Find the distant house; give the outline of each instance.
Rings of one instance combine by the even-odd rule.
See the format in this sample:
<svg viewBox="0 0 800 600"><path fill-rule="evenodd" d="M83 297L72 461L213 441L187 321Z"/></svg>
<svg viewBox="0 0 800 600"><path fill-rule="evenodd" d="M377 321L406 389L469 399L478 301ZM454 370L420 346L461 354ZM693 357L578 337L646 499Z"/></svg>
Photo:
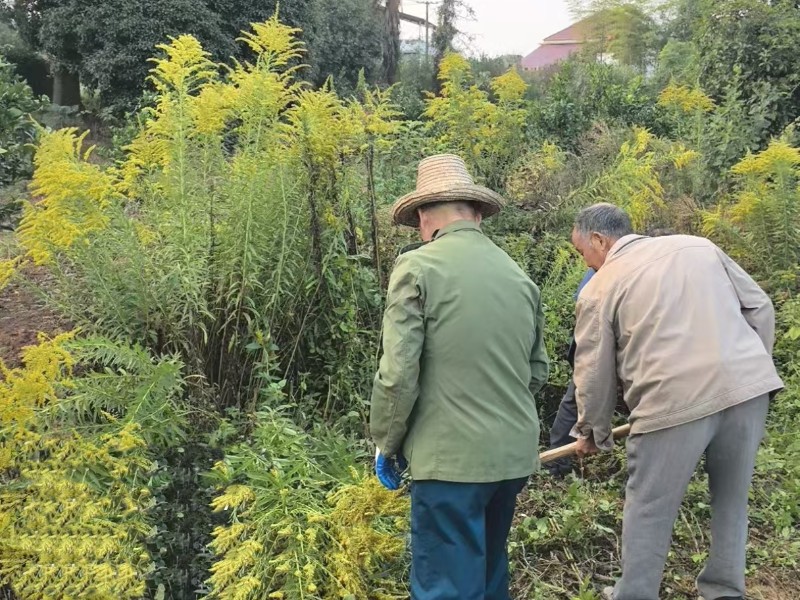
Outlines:
<svg viewBox="0 0 800 600"><path fill-rule="evenodd" d="M589 28L585 21L581 21L546 38L538 48L524 58L521 63L522 70L533 71L546 69L566 59L572 54L580 51L584 44L588 41L587 36Z"/></svg>
<svg viewBox="0 0 800 600"><path fill-rule="evenodd" d="M419 56L421 57L425 55L426 47L425 39L403 39L400 46L402 56ZM431 44L428 44L428 56L434 56L435 50Z"/></svg>

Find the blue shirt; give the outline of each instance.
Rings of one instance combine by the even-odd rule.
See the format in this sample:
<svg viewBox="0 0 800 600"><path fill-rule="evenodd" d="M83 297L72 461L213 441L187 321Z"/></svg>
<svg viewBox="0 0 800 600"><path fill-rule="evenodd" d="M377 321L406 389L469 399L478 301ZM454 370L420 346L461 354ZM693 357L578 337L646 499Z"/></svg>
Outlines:
<svg viewBox="0 0 800 600"><path fill-rule="evenodd" d="M595 273L594 269L589 268L582 279L574 296L576 303L582 289L591 279ZM576 347L574 335L567 353L567 360L571 366L574 366L574 358Z"/></svg>
<svg viewBox="0 0 800 600"><path fill-rule="evenodd" d="M595 269L589 268L586 272L578 287L578 288L574 296L575 301L577 301L581 291L585 285L589 282L595 273Z"/></svg>

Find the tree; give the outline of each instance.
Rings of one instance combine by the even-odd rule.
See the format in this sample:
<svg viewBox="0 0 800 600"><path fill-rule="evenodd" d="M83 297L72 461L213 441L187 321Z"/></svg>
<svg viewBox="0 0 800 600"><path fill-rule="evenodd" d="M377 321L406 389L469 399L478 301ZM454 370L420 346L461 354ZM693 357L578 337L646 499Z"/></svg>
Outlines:
<svg viewBox="0 0 800 600"><path fill-rule="evenodd" d="M80 105L80 88L79 71L80 55L78 49L77 32L67 30L66 35L54 37L44 33L47 23L46 14L58 20L68 8L68 2L60 2L56 0L13 0L12 17L23 39L32 47L45 52L49 55L53 77L53 103L61 105Z"/></svg>
<svg viewBox="0 0 800 600"><path fill-rule="evenodd" d="M457 26L459 20L474 18L474 11L464 0L442 0L438 9L438 24L432 38L432 43L434 51L434 72L439 73L441 63L446 54L455 50L454 44L461 32ZM439 80L435 83L439 92Z"/></svg>
<svg viewBox="0 0 800 600"><path fill-rule="evenodd" d="M456 10L458 0L443 0L438 10L438 25L433 35L432 42L435 54L434 57L434 72L439 73L441 63L444 57L448 52L453 50L453 43L458 33L456 26L457 15Z"/></svg>
<svg viewBox="0 0 800 600"><path fill-rule="evenodd" d="M266 0L262 2L243 0L15 0L14 19L31 45L47 54L56 77L56 89L64 91L55 102L70 104L80 102L78 76L85 85L97 90L104 105L126 110L137 102L145 86L150 65L148 60L157 44L167 41L169 37L187 33L197 37L215 60L221 61L232 55L240 59L249 58L246 47L236 42L240 30L248 28L250 22L262 22L278 12L282 20L292 27L301 28L309 51L301 60L311 65L303 74L319 86L332 74L348 89L354 89L360 68L365 67L367 79L373 81L378 78L380 59L380 20L372 0Z"/></svg>
<svg viewBox="0 0 800 600"><path fill-rule="evenodd" d="M700 77L703 88L716 100L722 99L728 91L733 73L739 81L742 101L751 109L770 122L768 133L779 134L785 126L794 120L800 109L800 53L796 52L800 44L800 12L793 3L781 2L770 3L759 0L698 0L698 16L691 23L691 39L698 49Z"/></svg>
<svg viewBox="0 0 800 600"><path fill-rule="evenodd" d="M21 24L20 30L29 42L49 57L55 78L54 99L55 104L75 105L80 102L80 81L98 91L104 104L126 107L134 103L140 95L150 66L148 59L156 45L182 33L194 33L219 57L226 55L231 43L221 30L219 16L205 3L192 0L15 0L15 16Z"/></svg>
<svg viewBox="0 0 800 600"><path fill-rule="evenodd" d="M375 8L374 0L314 0L314 12L306 39L309 46L308 61L311 70L305 74L315 85L321 86L328 77L332 76L339 92L346 96L355 91L359 78L359 72L364 69L366 82L373 83L381 79L383 25L380 12Z"/></svg>
<svg viewBox="0 0 800 600"><path fill-rule="evenodd" d="M603 55L609 54L621 64L632 66L642 70L653 62L658 45L657 27L653 17L658 3L647 0L579 0L570 2L574 14L584 20L587 36L598 54Z"/></svg>
<svg viewBox="0 0 800 600"><path fill-rule="evenodd" d="M390 84L396 83L400 54L400 0L386 0L386 5L384 15L384 34L383 63L384 79Z"/></svg>

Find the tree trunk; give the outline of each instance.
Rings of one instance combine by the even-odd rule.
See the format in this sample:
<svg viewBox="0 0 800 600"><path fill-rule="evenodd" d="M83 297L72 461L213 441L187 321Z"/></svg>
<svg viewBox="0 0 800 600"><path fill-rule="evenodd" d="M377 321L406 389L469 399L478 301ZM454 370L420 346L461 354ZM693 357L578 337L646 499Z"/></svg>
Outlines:
<svg viewBox="0 0 800 600"><path fill-rule="evenodd" d="M389 85L396 83L400 56L400 0L386 0L386 7L384 15L385 19L384 26L384 43L383 62L384 78Z"/></svg>
<svg viewBox="0 0 800 600"><path fill-rule="evenodd" d="M435 53L434 60L434 93L439 94L441 90L441 81L438 76L441 62L447 52L452 50L453 41L458 33L456 26L456 14L457 0L442 0L438 12L438 26L433 35L433 44Z"/></svg>
<svg viewBox="0 0 800 600"><path fill-rule="evenodd" d="M371 235L373 258L373 262L378 278L380 289L385 289L384 284L384 276L380 258L379 235L379 226L377 212L377 207L374 172L374 146L370 145L367 157L367 183L370 206L371 228Z"/></svg>
<svg viewBox="0 0 800 600"><path fill-rule="evenodd" d="M53 103L57 105L66 106L81 106L80 82L78 74L72 73L60 67L54 74L53 95Z"/></svg>

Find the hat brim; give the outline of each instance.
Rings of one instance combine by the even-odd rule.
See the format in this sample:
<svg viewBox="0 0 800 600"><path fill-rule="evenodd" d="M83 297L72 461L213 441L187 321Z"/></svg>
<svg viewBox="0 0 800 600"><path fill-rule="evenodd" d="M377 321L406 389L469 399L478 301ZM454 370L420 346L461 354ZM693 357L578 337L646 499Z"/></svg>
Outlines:
<svg viewBox="0 0 800 600"><path fill-rule="evenodd" d="M475 203L484 218L488 218L500 212L507 202L501 195L483 186L475 185L455 187L439 192L423 191L417 191L407 194L396 201L392 208L392 220L397 225L404 225L418 228L419 224L417 209L425 205L439 202L458 201Z"/></svg>

